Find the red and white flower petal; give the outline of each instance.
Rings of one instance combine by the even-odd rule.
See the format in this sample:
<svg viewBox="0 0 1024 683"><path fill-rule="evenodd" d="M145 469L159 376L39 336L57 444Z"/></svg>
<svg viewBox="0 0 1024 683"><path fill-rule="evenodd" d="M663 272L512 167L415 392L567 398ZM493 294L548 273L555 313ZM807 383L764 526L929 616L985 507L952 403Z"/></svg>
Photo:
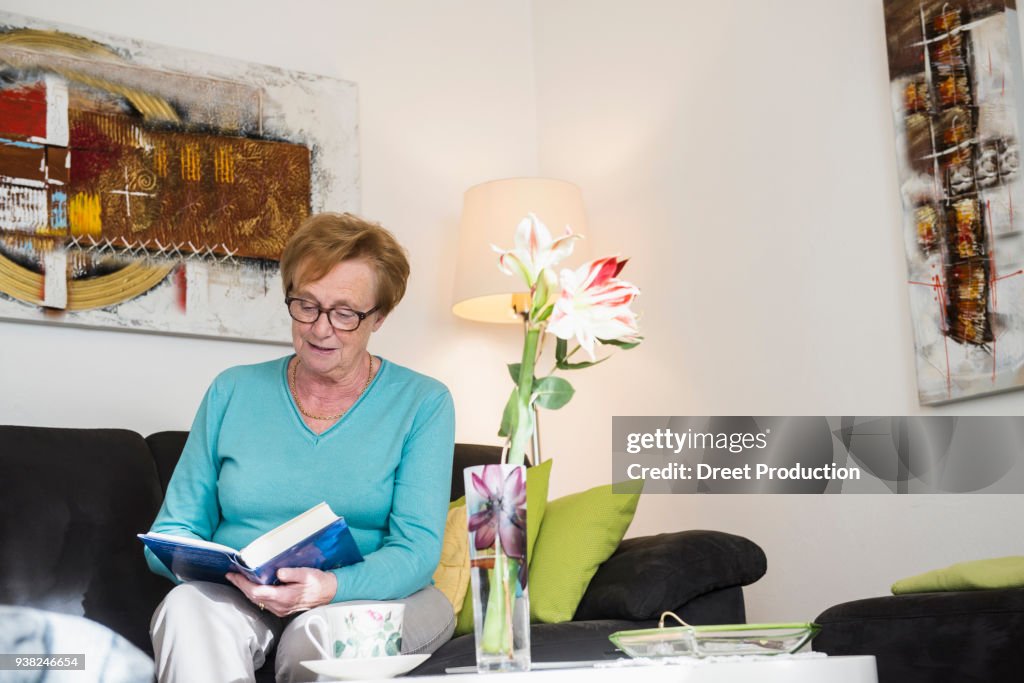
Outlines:
<svg viewBox="0 0 1024 683"><path fill-rule="evenodd" d="M551 333L562 339L575 339L593 361L595 340L630 340L639 337L635 317L629 307L639 292L635 286L617 278L626 262L615 257L605 257L591 262L574 271L565 268L560 275L561 293L555 305L548 328Z"/></svg>
<svg viewBox="0 0 1024 683"><path fill-rule="evenodd" d="M501 255L499 259L499 269L507 275L520 275L531 289L543 271L553 266L571 254L574 240L580 237L571 233L571 229L567 226L565 235L557 239L553 239L548 229L535 214L531 213L518 224L515 234L513 250L504 250L492 244L492 248Z"/></svg>

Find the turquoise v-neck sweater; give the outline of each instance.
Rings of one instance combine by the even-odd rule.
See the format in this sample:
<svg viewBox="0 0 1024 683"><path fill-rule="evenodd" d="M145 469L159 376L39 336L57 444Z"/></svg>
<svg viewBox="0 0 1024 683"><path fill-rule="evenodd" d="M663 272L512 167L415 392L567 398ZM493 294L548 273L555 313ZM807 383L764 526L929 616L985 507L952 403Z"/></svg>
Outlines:
<svg viewBox="0 0 1024 683"><path fill-rule="evenodd" d="M345 518L366 561L335 570L339 585L333 601L360 599L386 600L404 597L428 585L439 560L449 498L454 440L454 409L449 391L440 382L383 359L372 384L336 424L319 436L305 426L287 387L287 357L265 363L231 368L216 377L200 406L152 531L199 538L238 548L323 500ZM146 559L153 572L176 579L147 548Z"/></svg>

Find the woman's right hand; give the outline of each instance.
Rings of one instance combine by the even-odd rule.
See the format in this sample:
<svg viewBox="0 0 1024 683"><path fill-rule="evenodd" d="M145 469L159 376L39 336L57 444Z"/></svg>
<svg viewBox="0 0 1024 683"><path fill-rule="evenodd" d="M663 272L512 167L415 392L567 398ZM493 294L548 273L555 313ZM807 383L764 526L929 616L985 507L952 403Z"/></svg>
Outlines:
<svg viewBox="0 0 1024 683"><path fill-rule="evenodd" d="M261 608L279 617L283 617L305 611L332 602L337 592L337 577L332 573L310 568L283 568L278 570L277 577L281 583L277 585L262 585L250 581L243 575L236 573L227 573L226 578L244 593L249 600Z"/></svg>

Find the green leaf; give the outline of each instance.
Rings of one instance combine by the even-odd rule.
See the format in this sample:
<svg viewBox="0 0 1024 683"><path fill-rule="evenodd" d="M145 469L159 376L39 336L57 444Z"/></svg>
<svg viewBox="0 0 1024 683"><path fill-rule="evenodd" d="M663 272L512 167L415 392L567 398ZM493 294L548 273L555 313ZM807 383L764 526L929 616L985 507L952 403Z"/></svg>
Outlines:
<svg viewBox="0 0 1024 683"><path fill-rule="evenodd" d="M549 376L541 379L535 384L534 399L539 406L551 410L558 409L567 404L574 394L574 389L568 381L559 377Z"/></svg>
<svg viewBox="0 0 1024 683"><path fill-rule="evenodd" d="M532 318L534 323L540 323L546 321L550 317L552 313L554 308L554 304L550 303L539 310Z"/></svg>
<svg viewBox="0 0 1024 683"><path fill-rule="evenodd" d="M402 642L402 638L400 633L397 632L390 635L385 645L385 653L389 656L396 656L400 654L400 651Z"/></svg>
<svg viewBox="0 0 1024 683"><path fill-rule="evenodd" d="M555 350L556 363L560 365L566 361L567 355L567 349L568 343L566 339L557 338Z"/></svg>
<svg viewBox="0 0 1024 683"><path fill-rule="evenodd" d="M518 405L518 388L513 388L510 396L504 408L501 423L498 434L498 436L507 438L513 434L516 428L518 420L517 403Z"/></svg>
<svg viewBox="0 0 1024 683"><path fill-rule="evenodd" d="M643 340L642 338L634 342L628 342L617 340L608 340L600 339L598 340L601 344L615 346L627 350L634 348L640 344Z"/></svg>
<svg viewBox="0 0 1024 683"><path fill-rule="evenodd" d="M556 368L563 370L572 370L581 369L602 363L610 357L605 357L595 361L587 361L575 363L571 363L563 361L556 363Z"/></svg>
<svg viewBox="0 0 1024 683"><path fill-rule="evenodd" d="M521 363L512 363L508 365L509 371L515 385L518 387L520 381ZM532 379L531 387L536 384L537 380L536 375Z"/></svg>
<svg viewBox="0 0 1024 683"><path fill-rule="evenodd" d="M530 319L535 322L542 320L539 316L540 312L547 306L550 295L551 285L554 278L548 269L544 269L538 276L534 289L532 299L532 309L530 313Z"/></svg>

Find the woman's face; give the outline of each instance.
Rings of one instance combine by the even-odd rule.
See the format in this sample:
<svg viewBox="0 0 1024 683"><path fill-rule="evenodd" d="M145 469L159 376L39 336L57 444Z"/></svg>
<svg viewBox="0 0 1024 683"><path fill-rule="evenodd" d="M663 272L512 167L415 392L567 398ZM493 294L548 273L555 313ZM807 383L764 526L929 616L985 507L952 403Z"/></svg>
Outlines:
<svg viewBox="0 0 1024 683"><path fill-rule="evenodd" d="M340 380L356 366L366 350L370 335L380 327L385 317L377 313L372 313L353 331L337 331L330 323L326 314L321 314L314 323L302 323L292 320L293 346L298 357L307 369L334 380ZM374 269L363 259L345 260L335 266L321 279L303 284L289 295L315 303L323 309L348 308L362 313L376 307L376 278Z"/></svg>

